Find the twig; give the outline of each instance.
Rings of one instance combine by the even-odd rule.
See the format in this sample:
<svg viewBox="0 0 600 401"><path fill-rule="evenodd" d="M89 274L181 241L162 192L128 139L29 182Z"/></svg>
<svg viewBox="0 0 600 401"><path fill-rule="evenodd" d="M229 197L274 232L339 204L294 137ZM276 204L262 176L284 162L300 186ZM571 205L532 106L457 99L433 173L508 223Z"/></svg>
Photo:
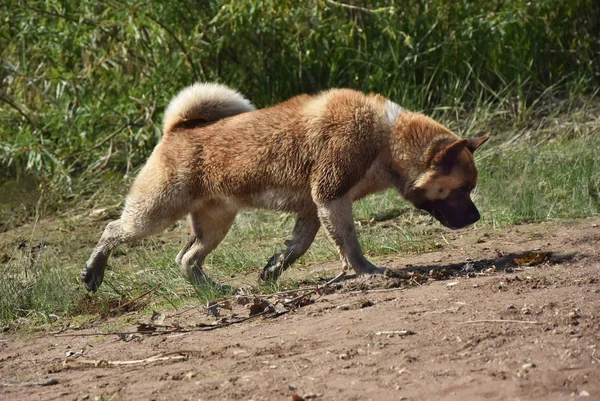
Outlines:
<svg viewBox="0 0 600 401"><path fill-rule="evenodd" d="M410 330L394 330L390 331L379 331L375 333L375 334L379 336L382 335L397 335L401 336L412 335L416 334L416 333Z"/></svg>
<svg viewBox="0 0 600 401"><path fill-rule="evenodd" d="M194 80L197 81L200 79L198 72L194 63L190 56L188 51L183 43L168 27L158 20L150 16L146 17L158 25L168 33L176 43L180 49L187 61L190 65L192 72L194 76Z"/></svg>
<svg viewBox="0 0 600 401"><path fill-rule="evenodd" d="M0 383L0 386L4 387L21 386L25 387L38 386L47 386L54 385L59 383L59 381L54 378L43 378L45 379L41 379L29 381L18 383Z"/></svg>
<svg viewBox="0 0 600 401"><path fill-rule="evenodd" d="M162 335L177 333L183 333L207 331L211 331L220 328L244 322L266 314L272 311L268 308L263 311L248 317L243 318L233 321L229 321L210 326L191 328L173 327L175 328L167 330L141 331L113 332L101 333L78 333L56 334L55 337L80 337L101 336L116 335L123 336L121 335L139 334Z"/></svg>
<svg viewBox="0 0 600 401"><path fill-rule="evenodd" d="M120 309L123 309L130 305L136 301L148 295L153 292L160 287L161 284L159 283L151 289L140 295L121 305L117 307L112 310L113 312Z"/></svg>
<svg viewBox="0 0 600 401"><path fill-rule="evenodd" d="M360 290L348 292L348 294L357 294L370 293L389 292L400 291L404 291L408 288L402 287L397 287L399 288L382 289L364 290Z"/></svg>
<svg viewBox="0 0 600 401"><path fill-rule="evenodd" d="M518 320L510 320L494 319L491 319L487 320L478 320L468 321L460 323L461 324L485 323L513 323L532 324L541 324L543 323L538 321Z"/></svg>
<svg viewBox="0 0 600 401"><path fill-rule="evenodd" d="M31 126L36 127L37 127L37 124L35 124L23 108L18 104L16 100L12 99L10 99L8 93L7 95L4 91L0 91L0 100L4 101L6 103L21 114L27 121Z"/></svg>
<svg viewBox="0 0 600 401"><path fill-rule="evenodd" d="M596 362L600 363L600 359L594 356L596 351L596 350L595 348L592 352L591 356L593 360L598 361Z"/></svg>
<svg viewBox="0 0 600 401"><path fill-rule="evenodd" d="M342 3L332 0L326 0L326 2L332 5L356 11L359 11L371 14L382 12L389 10L393 10L395 8L393 7L383 7L376 9L370 9L363 7Z"/></svg>
<svg viewBox="0 0 600 401"><path fill-rule="evenodd" d="M189 357L189 352L185 351L176 351L157 355L148 358L137 360L114 361L101 359L102 360L96 360L80 359L69 357L62 363L65 365L72 363L97 367L111 367L128 365L145 364L163 361L174 361L187 360Z"/></svg>
<svg viewBox="0 0 600 401"><path fill-rule="evenodd" d="M317 286L311 289L307 292L283 303L283 305L288 306L293 304L309 295L316 294L321 295L321 290L329 287L334 283L338 281L346 275L346 271L342 270L339 274L327 282L321 287Z"/></svg>
<svg viewBox="0 0 600 401"><path fill-rule="evenodd" d="M294 361L292 359L291 362L299 378L300 376L301 378L301 375Z"/></svg>

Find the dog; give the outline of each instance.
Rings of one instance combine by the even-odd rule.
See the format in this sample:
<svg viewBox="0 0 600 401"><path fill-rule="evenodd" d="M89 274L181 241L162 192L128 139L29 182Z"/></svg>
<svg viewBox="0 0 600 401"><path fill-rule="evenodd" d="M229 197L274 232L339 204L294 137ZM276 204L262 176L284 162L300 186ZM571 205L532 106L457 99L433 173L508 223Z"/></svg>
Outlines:
<svg viewBox="0 0 600 401"><path fill-rule="evenodd" d="M301 95L271 107L257 110L246 98L228 87L213 83L198 83L184 89L172 99L164 115L163 137L132 184L120 218L109 223L81 273L81 278L89 291L96 291L102 282L108 257L116 246L162 231L187 214L191 233L190 238L175 259L184 273L193 283L208 279L202 269L205 258L223 240L239 211L248 208L262 208L294 213L297 217L290 240L285 241L285 249L271 257L259 277L264 280L274 280L307 251L321 225L337 245L343 270L351 268L358 274L373 274L384 272L365 258L359 244L353 221L352 202L373 193L392 187L417 208L428 212L443 225L452 229L463 228L477 221L481 215L469 196L478 181L473 154L488 138L461 139L445 127L424 115L405 110L395 103L377 94L368 94L348 89L333 89L314 95Z"/></svg>

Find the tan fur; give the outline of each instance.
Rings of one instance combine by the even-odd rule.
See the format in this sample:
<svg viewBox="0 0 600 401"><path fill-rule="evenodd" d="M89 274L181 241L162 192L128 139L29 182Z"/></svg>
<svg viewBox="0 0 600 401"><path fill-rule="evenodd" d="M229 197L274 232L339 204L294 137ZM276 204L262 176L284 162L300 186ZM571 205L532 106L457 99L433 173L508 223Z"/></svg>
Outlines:
<svg viewBox="0 0 600 401"><path fill-rule="evenodd" d="M358 273L371 273L380 271L364 258L354 230L351 209L351 201L392 186L408 199L416 186L426 188L425 195L431 199L441 199L465 182L475 186L476 172L472 156L465 151L455 173L444 177L429 168L433 157L448 143L460 139L444 127L423 115L402 110L398 105L378 95L368 95L348 89L333 89L314 96L301 95L269 108L256 110L239 94L217 84L197 85L181 92L171 103L166 112L164 138L155 149L133 184L121 218L109 225L82 273L82 278L92 291L101 283L105 263L111 250L119 244L160 231L185 215L189 215L192 237L177 258L187 276L200 278L202 261L224 237L238 210L245 208L263 208L297 213L298 218L293 237L287 248L269 261L274 278L308 249L321 222L338 246L344 266L348 264Z"/></svg>

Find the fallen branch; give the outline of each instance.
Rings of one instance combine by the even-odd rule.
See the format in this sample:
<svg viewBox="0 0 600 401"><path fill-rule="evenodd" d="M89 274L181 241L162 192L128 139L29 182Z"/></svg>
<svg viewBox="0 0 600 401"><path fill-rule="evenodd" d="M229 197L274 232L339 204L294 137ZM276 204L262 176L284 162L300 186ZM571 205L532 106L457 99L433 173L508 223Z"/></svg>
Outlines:
<svg viewBox="0 0 600 401"><path fill-rule="evenodd" d="M309 290L305 293L283 303L283 305L288 306L293 304L309 295L316 294L321 295L321 290L328 288L334 283L345 277L347 271L342 270L339 274L327 282L321 287L317 286Z"/></svg>
<svg viewBox="0 0 600 401"><path fill-rule="evenodd" d="M391 331L379 331L375 333L375 334L379 336L382 335L396 335L403 336L412 335L416 334L416 333L410 330L395 330Z"/></svg>
<svg viewBox="0 0 600 401"><path fill-rule="evenodd" d="M160 286L161 284L159 283L151 289L140 295L117 307L112 310L113 312L120 309L123 309L140 299L152 293L157 290Z"/></svg>
<svg viewBox="0 0 600 401"><path fill-rule="evenodd" d="M185 351L176 351L150 357L145 359L135 360L114 361L101 359L99 360L81 359L69 357L63 362L63 365L76 364L83 365L87 365L95 367L113 367L129 365L147 364L157 362L166 361L170 361L172 362L186 360L189 358L189 352Z"/></svg>
<svg viewBox="0 0 600 401"><path fill-rule="evenodd" d="M351 291L347 293L350 294L357 294L372 293L389 292L400 291L404 291L408 288L404 287L396 287L398 288L381 289L363 290Z"/></svg>
<svg viewBox="0 0 600 401"><path fill-rule="evenodd" d="M301 372L300 374L299 370L296 365L294 361L292 359L291 362L299 378L300 376L301 378Z"/></svg>
<svg viewBox="0 0 600 401"><path fill-rule="evenodd" d="M21 387L42 386L48 386L58 384L59 382L57 379L53 378L43 378L45 379L40 379L29 381L17 383L0 383L0 386L4 387L23 386Z"/></svg>
<svg viewBox="0 0 600 401"><path fill-rule="evenodd" d="M518 320L509 320L495 319L492 319L488 320L478 320L468 321L460 323L461 324L485 323L512 323L531 324L541 324L543 323L538 321Z"/></svg>

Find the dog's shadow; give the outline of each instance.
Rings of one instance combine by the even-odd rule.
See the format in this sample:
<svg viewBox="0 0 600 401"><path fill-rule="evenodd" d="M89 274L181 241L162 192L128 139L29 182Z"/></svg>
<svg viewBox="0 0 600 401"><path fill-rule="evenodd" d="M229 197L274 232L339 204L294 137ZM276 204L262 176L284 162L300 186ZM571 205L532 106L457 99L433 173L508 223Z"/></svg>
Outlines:
<svg viewBox="0 0 600 401"><path fill-rule="evenodd" d="M540 251L527 250L529 251L506 253L499 255L495 258L479 259L480 260L471 259L455 263L444 264L408 265L403 268L396 268L410 273L429 274L432 272L441 272L445 271L450 273L454 276L465 276L471 274L484 272L491 268L497 271L503 271L512 272L516 268L521 267L523 268L534 267L545 263L550 264L562 264L568 262L573 261L577 255L576 253L555 253L550 251L538 252ZM520 261L527 262L523 265L516 261ZM533 258L530 265L526 263ZM536 257L539 260L535 261Z"/></svg>
<svg viewBox="0 0 600 401"><path fill-rule="evenodd" d="M531 269L544 264L553 264L551 265L563 264L575 260L578 255L577 253L563 253L548 251L543 252L533 250L505 253L494 258L476 259L452 263L445 263L441 262L437 263L420 265L408 264L403 267L388 267L383 276L391 279L396 278L405 279L409 276L413 276L417 274L422 276L437 279L446 279L465 276L473 277L479 273L502 272L510 273L519 270L524 270ZM345 282L362 277L356 274L348 274L340 281ZM530 262L532 265L522 264L518 262ZM327 282L328 279L323 278L323 283Z"/></svg>

